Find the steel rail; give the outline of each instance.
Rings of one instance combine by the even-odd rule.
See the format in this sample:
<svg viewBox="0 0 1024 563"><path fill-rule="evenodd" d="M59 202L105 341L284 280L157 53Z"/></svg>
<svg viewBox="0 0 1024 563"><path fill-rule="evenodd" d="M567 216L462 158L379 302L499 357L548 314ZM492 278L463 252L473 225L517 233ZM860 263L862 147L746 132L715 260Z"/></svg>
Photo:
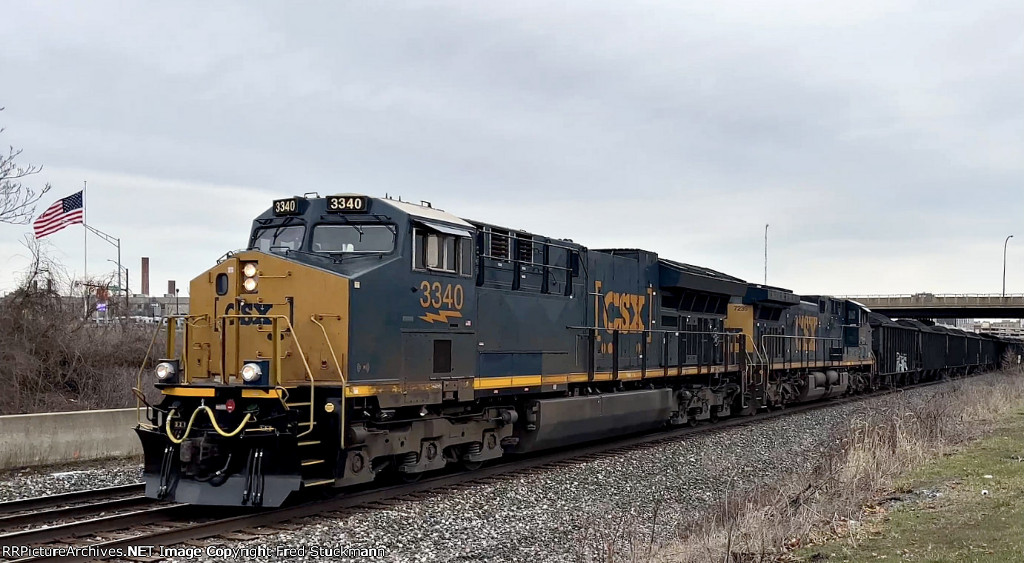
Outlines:
<svg viewBox="0 0 1024 563"><path fill-rule="evenodd" d="M193 505L177 504L166 504L158 506L105 516L99 516L86 520L64 523L46 527L21 530L0 534L0 546L19 546L46 543L68 537L80 537L86 535L124 529L166 521L169 517L195 509Z"/></svg>
<svg viewBox="0 0 1024 563"><path fill-rule="evenodd" d="M143 482L126 485L116 486L80 491L75 491L53 495L36 497L0 502L0 516L4 516L27 511L52 508L57 506L106 498L126 494L141 493L145 490Z"/></svg>

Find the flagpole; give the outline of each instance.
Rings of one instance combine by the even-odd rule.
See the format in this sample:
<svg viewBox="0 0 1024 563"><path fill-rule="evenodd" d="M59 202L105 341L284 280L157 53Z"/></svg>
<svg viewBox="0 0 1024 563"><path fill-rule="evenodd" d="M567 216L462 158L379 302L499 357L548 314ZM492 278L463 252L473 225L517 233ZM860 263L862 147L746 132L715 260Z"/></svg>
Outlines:
<svg viewBox="0 0 1024 563"><path fill-rule="evenodd" d="M83 287L83 313L85 318L89 316L88 305L88 290L87 259L88 255L87 246L87 242L88 238L86 197L87 181L83 180L83 189L82 193L83 199L83 251L84 259L83 268L84 272Z"/></svg>

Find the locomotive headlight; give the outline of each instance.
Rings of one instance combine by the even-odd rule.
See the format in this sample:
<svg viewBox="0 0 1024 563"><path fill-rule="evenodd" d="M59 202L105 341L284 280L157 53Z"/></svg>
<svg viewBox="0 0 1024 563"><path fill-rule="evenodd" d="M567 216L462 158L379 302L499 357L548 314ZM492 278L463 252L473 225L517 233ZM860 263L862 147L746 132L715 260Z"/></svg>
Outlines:
<svg viewBox="0 0 1024 563"><path fill-rule="evenodd" d="M252 292L256 290L257 284L257 279L254 277L246 277L243 282L243 288L248 292Z"/></svg>
<svg viewBox="0 0 1024 563"><path fill-rule="evenodd" d="M255 263L250 262L245 264L242 271L243 275L250 278L255 277L257 273L257 268Z"/></svg>
<svg viewBox="0 0 1024 563"><path fill-rule="evenodd" d="M174 376L175 372L175 368L173 364L166 362L161 362L156 366L155 370L157 378L161 380L165 380L169 378Z"/></svg>
<svg viewBox="0 0 1024 563"><path fill-rule="evenodd" d="M243 380L247 382L252 382L258 380L262 374L262 370L258 364L248 363L241 368L240 374Z"/></svg>

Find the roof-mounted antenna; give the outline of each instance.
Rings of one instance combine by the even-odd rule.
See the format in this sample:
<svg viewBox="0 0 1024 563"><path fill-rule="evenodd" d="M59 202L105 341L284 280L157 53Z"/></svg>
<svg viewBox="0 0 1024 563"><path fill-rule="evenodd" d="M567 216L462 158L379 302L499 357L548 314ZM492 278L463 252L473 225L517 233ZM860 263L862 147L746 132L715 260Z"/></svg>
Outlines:
<svg viewBox="0 0 1024 563"><path fill-rule="evenodd" d="M303 194L304 199L305 198L309 198L311 195L315 198L319 199L320 197L319 193L315 191L311 192L307 192Z"/></svg>
<svg viewBox="0 0 1024 563"><path fill-rule="evenodd" d="M421 200L421 206L429 208L432 208L432 206L430 202L429 201Z"/></svg>

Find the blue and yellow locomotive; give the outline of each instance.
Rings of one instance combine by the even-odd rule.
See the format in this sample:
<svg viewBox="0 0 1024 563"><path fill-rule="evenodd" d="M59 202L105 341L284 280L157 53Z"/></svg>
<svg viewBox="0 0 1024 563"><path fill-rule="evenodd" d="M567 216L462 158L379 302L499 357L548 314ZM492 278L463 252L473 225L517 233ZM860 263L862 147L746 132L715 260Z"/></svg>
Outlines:
<svg viewBox="0 0 1024 563"><path fill-rule="evenodd" d="M145 478L148 496L198 504L277 506L302 488L356 486L388 473L408 480L453 463L472 468L503 455L555 447L671 425L690 424L789 403L833 397L877 386L868 312L856 302L824 296L798 296L786 290L750 284L719 272L659 258L655 253L633 249L592 250L575 243L467 220L423 204L344 194L279 199L253 222L248 250L231 253L190 283L191 313L175 321L184 326L180 346L172 329L155 373L162 398L137 429L145 450Z"/></svg>

